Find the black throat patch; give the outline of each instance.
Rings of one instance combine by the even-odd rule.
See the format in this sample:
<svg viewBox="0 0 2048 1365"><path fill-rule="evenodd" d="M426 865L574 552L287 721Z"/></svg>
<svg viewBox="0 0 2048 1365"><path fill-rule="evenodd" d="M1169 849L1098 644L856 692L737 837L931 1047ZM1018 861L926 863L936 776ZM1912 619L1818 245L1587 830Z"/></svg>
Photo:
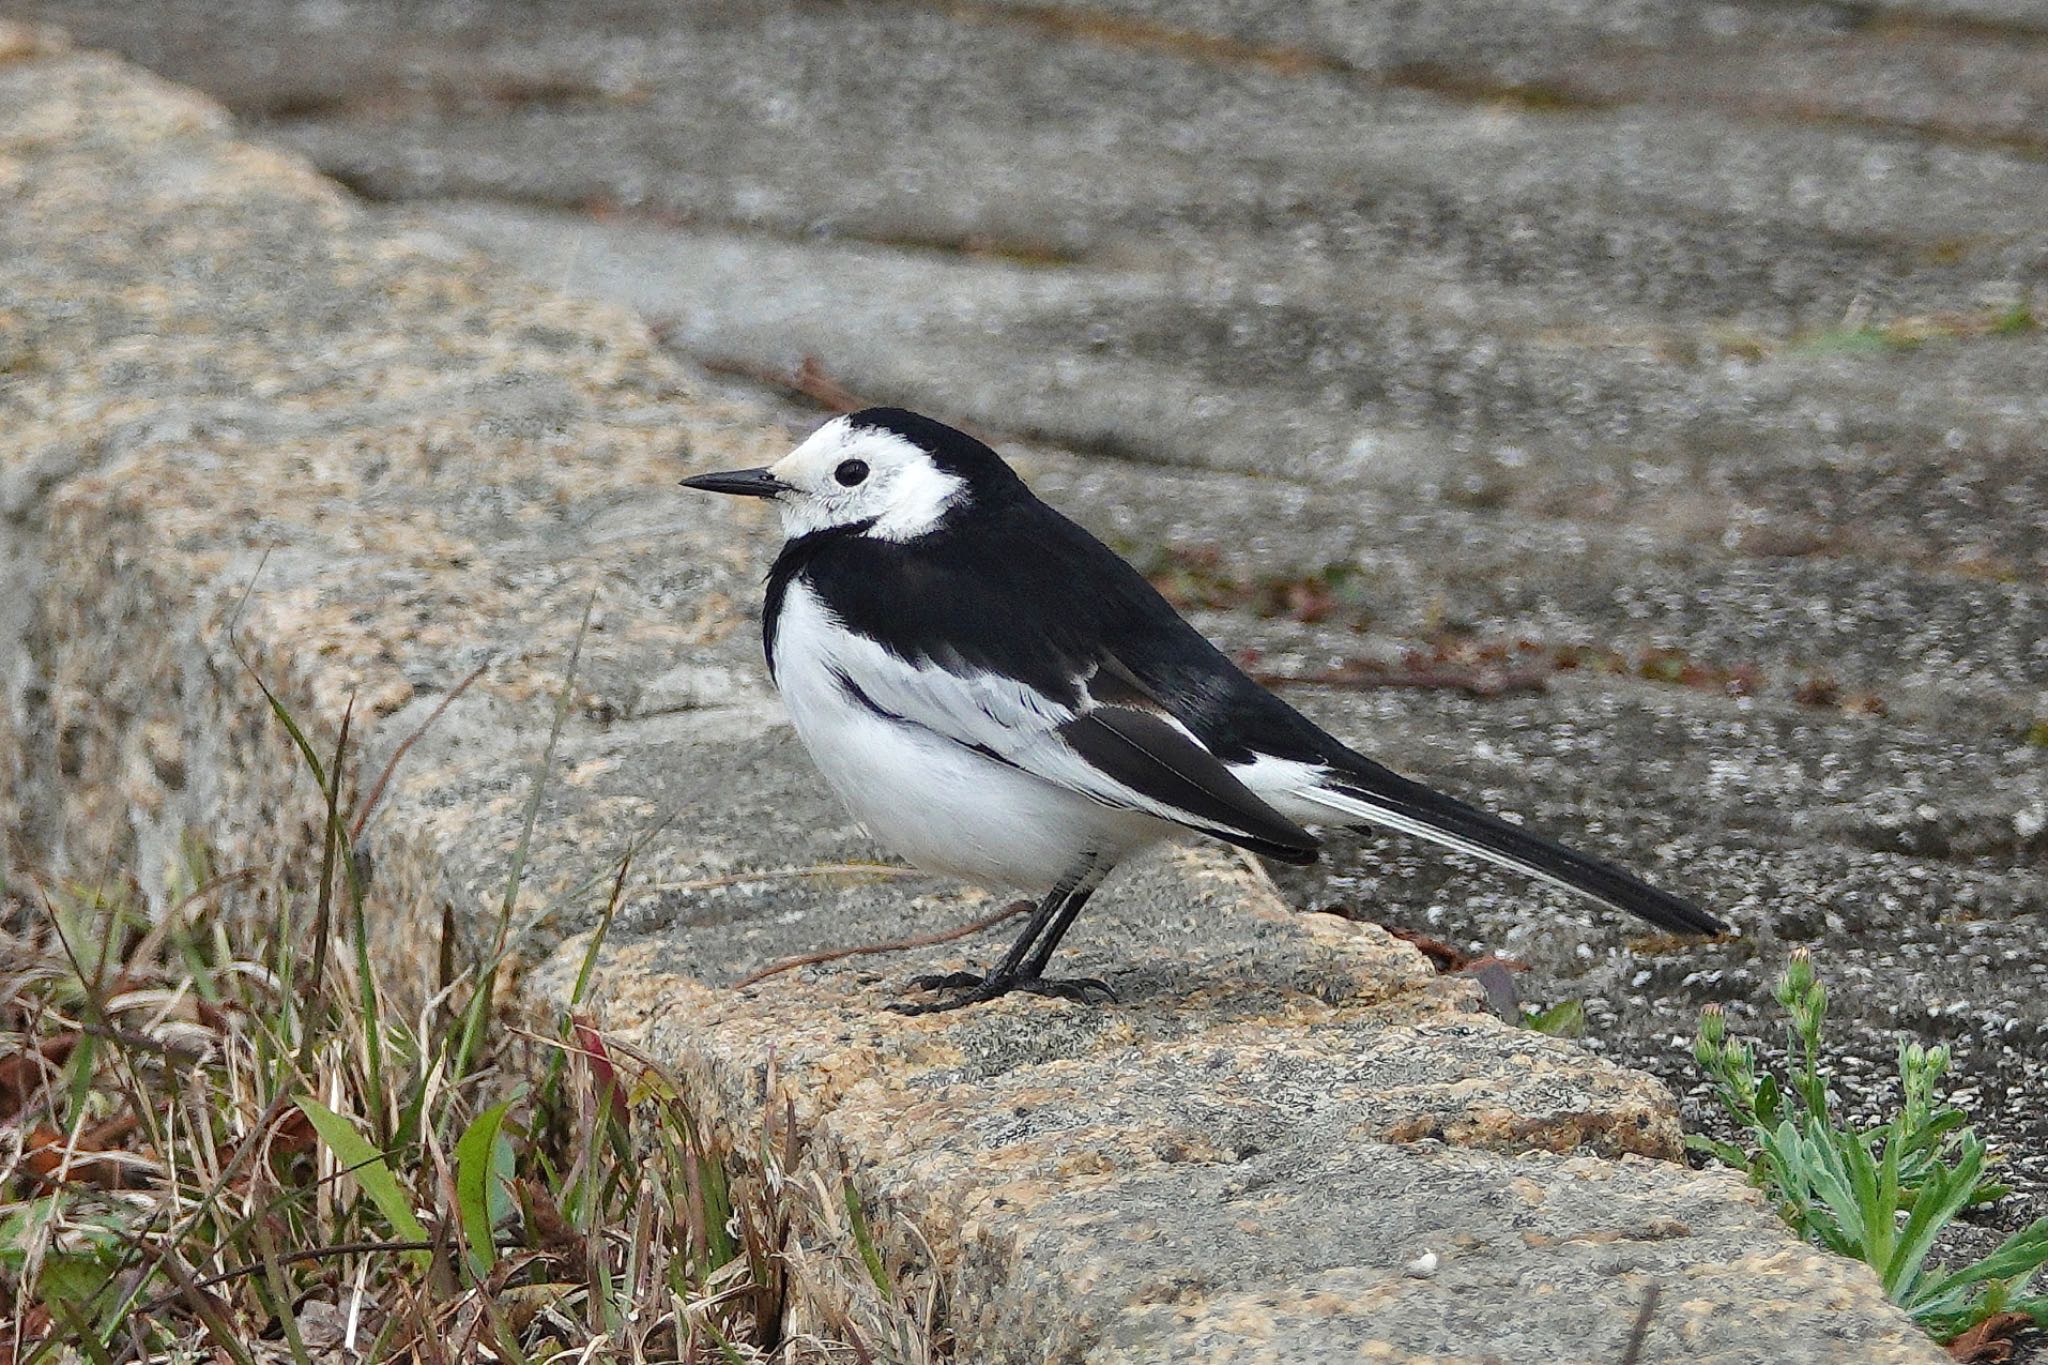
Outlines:
<svg viewBox="0 0 2048 1365"><path fill-rule="evenodd" d="M764 653L771 678L775 677L775 647L778 624L789 586L816 560L836 545L862 537L876 523L874 518L808 533L785 542L766 576L766 594L763 616Z"/></svg>

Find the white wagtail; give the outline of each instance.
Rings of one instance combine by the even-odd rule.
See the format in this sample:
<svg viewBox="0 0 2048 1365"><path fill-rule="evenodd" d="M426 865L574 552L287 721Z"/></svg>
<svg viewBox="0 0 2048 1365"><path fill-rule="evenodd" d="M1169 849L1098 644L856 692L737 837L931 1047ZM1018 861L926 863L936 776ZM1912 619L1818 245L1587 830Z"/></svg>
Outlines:
<svg viewBox="0 0 2048 1365"><path fill-rule="evenodd" d="M768 666L802 741L826 779L871 835L923 868L984 885L1045 893L1013 947L989 973L919 978L914 987L952 993L909 1012L951 1008L1017 990L1079 998L1108 993L1099 981L1055 981L1043 975L1054 949L1094 890L1121 859L1186 828L1292 864L1314 862L1320 843L1303 825L1385 826L1557 884L1681 933L1720 934L1726 927L1702 910L1633 876L1403 777L1350 749L1247 677L1108 547L1040 500L989 446L938 421L900 409L874 408L831 420L773 466L689 477L684 486L775 501L787 538L768 576L763 630Z"/></svg>

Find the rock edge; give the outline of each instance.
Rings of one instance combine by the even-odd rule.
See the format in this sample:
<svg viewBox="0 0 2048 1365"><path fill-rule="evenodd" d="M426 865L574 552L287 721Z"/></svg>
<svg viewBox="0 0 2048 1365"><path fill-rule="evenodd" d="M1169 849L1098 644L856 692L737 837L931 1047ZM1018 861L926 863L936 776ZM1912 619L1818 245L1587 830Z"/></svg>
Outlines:
<svg viewBox="0 0 2048 1365"><path fill-rule="evenodd" d="M119 63L10 28L0 40L0 178L12 189L0 310L8 418L0 427L3 826L46 872L123 866L160 881L188 830L204 829L225 866L289 864L313 809L236 650L323 736L353 704L370 775L459 679L488 657L482 678L407 757L365 838L388 973L427 979L445 912L470 944L490 913L568 647L587 597L592 623L519 911L533 999L565 1000L609 859L651 832L598 971L600 1016L676 1071L741 1149L781 1094L795 1102L810 1165L852 1179L891 1255L930 1258L963 1360L1616 1359L1646 1285L1665 1290L1643 1360L1940 1360L1863 1269L1800 1246L1733 1176L1679 1166L1671 1101L1652 1081L1477 1014L1472 995L1376 928L1286 912L1252 871L1213 851L1174 854L1121 879L1077 948L1078 969L1113 971L1125 1004L1098 1012L1035 999L913 1022L877 1011L892 982L947 950L786 976L737 993L722 983L786 950L902 933L905 906L936 921L969 916L960 895L933 884L733 880L741 872L843 862L870 852L814 784L761 687L744 618L764 541L746 513L669 499L678 450L743 463L783 441L760 414L715 397L660 353L631 316L524 286L433 232L366 214L297 161L236 140L218 108Z"/></svg>

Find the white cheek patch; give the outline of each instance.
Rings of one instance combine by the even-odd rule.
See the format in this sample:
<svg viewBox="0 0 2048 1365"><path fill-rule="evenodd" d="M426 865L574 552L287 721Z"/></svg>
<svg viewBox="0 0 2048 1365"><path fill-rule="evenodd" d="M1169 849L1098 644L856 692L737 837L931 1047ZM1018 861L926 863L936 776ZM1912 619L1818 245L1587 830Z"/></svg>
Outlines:
<svg viewBox="0 0 2048 1365"><path fill-rule="evenodd" d="M966 481L935 466L922 450L893 433L850 427L842 417L826 424L770 469L793 489L776 498L786 535L791 538L858 522L873 522L869 535L895 541L911 540L935 528L950 507L966 495ZM848 488L837 483L836 470L845 460L858 459L870 466L867 479Z"/></svg>
<svg viewBox="0 0 2048 1365"><path fill-rule="evenodd" d="M885 539L899 541L913 539L935 528L949 507L966 494L965 481L932 465L928 459L920 458L880 477L875 500L883 509L869 534Z"/></svg>
<svg viewBox="0 0 2048 1365"><path fill-rule="evenodd" d="M840 516L833 503L802 492L781 494L775 500L783 525L785 536L792 539L858 518Z"/></svg>

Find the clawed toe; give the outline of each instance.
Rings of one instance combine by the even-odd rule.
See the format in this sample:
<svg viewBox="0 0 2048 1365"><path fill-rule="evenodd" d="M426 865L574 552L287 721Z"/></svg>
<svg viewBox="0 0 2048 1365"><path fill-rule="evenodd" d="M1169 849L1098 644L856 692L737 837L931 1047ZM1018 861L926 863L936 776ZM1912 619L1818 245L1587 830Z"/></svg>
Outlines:
<svg viewBox="0 0 2048 1365"><path fill-rule="evenodd" d="M884 1006L887 1011L908 1017L915 1017L951 1011L975 1002L977 998L968 994L948 999L930 1002L893 1001Z"/></svg>
<svg viewBox="0 0 2048 1365"><path fill-rule="evenodd" d="M965 971L958 971L950 973L926 974L913 978L909 983L909 989L922 992L945 990L969 990L985 985L985 978L982 974Z"/></svg>
<svg viewBox="0 0 2048 1365"><path fill-rule="evenodd" d="M993 998L1005 992L1003 987L992 988L977 976L968 987L953 995L933 1001L914 1001L900 1000L889 1003L886 1007L889 1011L911 1017L948 1012ZM919 979L938 981L943 979L934 977ZM923 989L945 989L951 987L929 987Z"/></svg>
<svg viewBox="0 0 2048 1365"><path fill-rule="evenodd" d="M1066 979L1035 978L1016 981L1010 989L1084 1003L1116 1003L1118 998L1114 990L1106 981L1096 978L1072 978Z"/></svg>
<svg viewBox="0 0 2048 1365"><path fill-rule="evenodd" d="M896 1001L886 1006L890 1011L912 1017L951 1011L1016 991L1084 1003L1115 1003L1118 997L1107 982L1094 978L1055 979L1038 977L992 978L968 972L921 975L909 983L912 990L921 992L953 991L958 993L936 1001Z"/></svg>
<svg viewBox="0 0 2048 1365"><path fill-rule="evenodd" d="M955 991L960 993L943 999L923 1002L899 1000L885 1006L889 1011L911 1017L950 1011L1002 994L1005 988L1001 985L991 988L985 976L970 972L959 972L920 975L909 982L909 989L918 992Z"/></svg>

